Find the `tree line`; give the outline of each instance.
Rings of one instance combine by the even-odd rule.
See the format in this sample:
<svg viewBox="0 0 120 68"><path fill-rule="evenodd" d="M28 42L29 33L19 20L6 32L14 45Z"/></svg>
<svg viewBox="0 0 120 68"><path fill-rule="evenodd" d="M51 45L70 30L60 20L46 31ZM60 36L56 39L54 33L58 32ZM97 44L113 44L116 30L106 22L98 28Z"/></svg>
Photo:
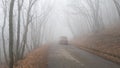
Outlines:
<svg viewBox="0 0 120 68"><path fill-rule="evenodd" d="M3 52L4 52L3 54L5 58L5 61L1 59L0 59L1 63L4 63L8 65L10 67L8 68L13 68L14 64L18 61L24 58L25 54L32 50L33 49L39 47L42 42L44 38L45 32L44 32L46 27L45 26L47 22L49 15L52 9L52 5L47 3L44 0L44 4L43 5L41 0L1 0L1 3L3 12L3 22L1 32L2 42ZM0 53L0 58L1 58L2 53L1 55ZM51 1L47 0L46 1L50 2ZM40 11L36 9L38 9L39 7ZM41 4L38 4L39 3Z"/></svg>
<svg viewBox="0 0 120 68"><path fill-rule="evenodd" d="M106 19L103 19L105 15L108 15L103 13L106 13L111 11L114 15L115 11L117 11L117 12L120 18L120 1L118 0L106 0L108 1L100 0L81 0L77 1L79 0L72 1L74 0L69 0L72 2L68 4L68 8L71 8L71 11L66 11L67 13L66 17L68 21L70 21L72 16L78 16L82 17L83 15L84 19L84 21L86 21L81 23L84 23L85 26L86 24L88 28L88 32L93 33L98 33L104 30L106 26L105 25L106 22L104 20ZM75 26L73 25L75 22L72 23L68 22L68 26L70 29L73 35L79 34L78 28L79 29L83 28L77 25L78 26L77 28L75 24ZM113 6L116 10L114 10L114 12L110 10L110 9L114 9L112 8ZM103 12L103 8L104 8L108 9L108 10L105 11L105 9L104 10ZM109 4L109 7L106 6L106 4ZM80 22L76 22L79 23L82 21L78 21ZM106 2L108 3L103 3ZM109 21L109 16L108 19ZM112 20L114 20L113 18Z"/></svg>

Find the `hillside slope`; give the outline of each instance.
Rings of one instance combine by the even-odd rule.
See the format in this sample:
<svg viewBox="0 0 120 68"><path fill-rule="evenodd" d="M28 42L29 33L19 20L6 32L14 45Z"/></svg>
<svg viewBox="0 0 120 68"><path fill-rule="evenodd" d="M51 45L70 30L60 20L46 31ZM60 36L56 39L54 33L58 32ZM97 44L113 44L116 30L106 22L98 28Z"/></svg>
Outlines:
<svg viewBox="0 0 120 68"><path fill-rule="evenodd" d="M104 58L108 59L117 63L120 63L120 35L119 28L113 28L115 29L112 28L110 29L109 29L103 32L93 34L88 36L83 39L80 39L80 38L74 41L72 41L72 44L76 45L78 47L93 53L97 55L102 56Z"/></svg>

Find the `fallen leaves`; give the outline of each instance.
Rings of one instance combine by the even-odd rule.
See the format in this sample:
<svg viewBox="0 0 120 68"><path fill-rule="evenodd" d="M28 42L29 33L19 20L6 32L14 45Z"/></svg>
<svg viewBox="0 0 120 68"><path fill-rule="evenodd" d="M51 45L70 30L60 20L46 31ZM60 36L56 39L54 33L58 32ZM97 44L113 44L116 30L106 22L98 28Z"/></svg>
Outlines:
<svg viewBox="0 0 120 68"><path fill-rule="evenodd" d="M14 68L47 68L47 60L48 50L48 46L46 45L43 46L35 50L29 54L22 60L18 61L14 66Z"/></svg>

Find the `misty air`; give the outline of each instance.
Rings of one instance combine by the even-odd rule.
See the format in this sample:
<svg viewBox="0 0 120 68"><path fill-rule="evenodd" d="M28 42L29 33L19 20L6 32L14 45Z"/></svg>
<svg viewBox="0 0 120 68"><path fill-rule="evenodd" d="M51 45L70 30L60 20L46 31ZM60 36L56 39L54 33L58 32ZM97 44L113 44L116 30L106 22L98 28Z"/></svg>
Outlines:
<svg viewBox="0 0 120 68"><path fill-rule="evenodd" d="M0 0L0 68L120 68L120 1L118 0Z"/></svg>

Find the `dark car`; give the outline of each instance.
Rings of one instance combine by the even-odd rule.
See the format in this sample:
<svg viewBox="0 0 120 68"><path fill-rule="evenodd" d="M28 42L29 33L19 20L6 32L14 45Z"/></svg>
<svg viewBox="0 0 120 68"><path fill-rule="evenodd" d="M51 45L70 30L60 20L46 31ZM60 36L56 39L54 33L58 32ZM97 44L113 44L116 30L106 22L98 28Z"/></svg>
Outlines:
<svg viewBox="0 0 120 68"><path fill-rule="evenodd" d="M67 37L62 36L60 39L59 43L62 45L68 45L68 41Z"/></svg>

